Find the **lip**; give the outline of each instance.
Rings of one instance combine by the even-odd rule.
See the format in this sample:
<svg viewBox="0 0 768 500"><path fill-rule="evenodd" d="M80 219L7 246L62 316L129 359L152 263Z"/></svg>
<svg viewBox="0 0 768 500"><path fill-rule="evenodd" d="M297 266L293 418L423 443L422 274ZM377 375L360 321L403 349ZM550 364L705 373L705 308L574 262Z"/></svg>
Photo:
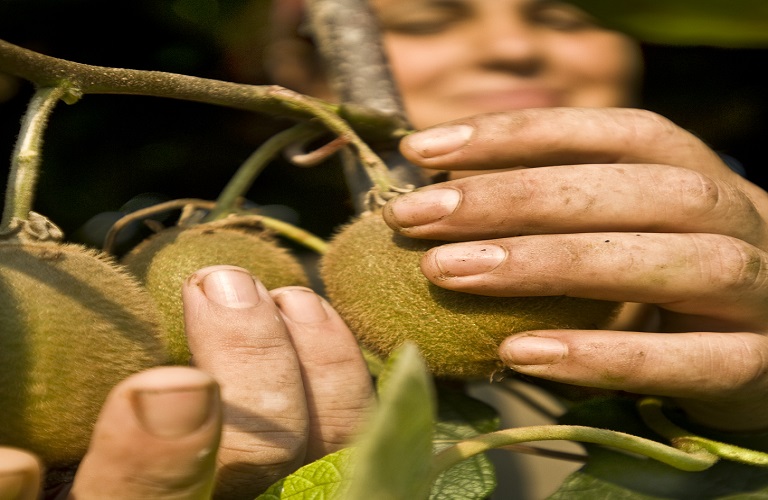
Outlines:
<svg viewBox="0 0 768 500"><path fill-rule="evenodd" d="M554 91L542 89L523 89L521 90L475 90L469 93L456 96L455 102L475 108L480 112L490 112L516 109L550 107L557 107L563 105L560 94Z"/></svg>

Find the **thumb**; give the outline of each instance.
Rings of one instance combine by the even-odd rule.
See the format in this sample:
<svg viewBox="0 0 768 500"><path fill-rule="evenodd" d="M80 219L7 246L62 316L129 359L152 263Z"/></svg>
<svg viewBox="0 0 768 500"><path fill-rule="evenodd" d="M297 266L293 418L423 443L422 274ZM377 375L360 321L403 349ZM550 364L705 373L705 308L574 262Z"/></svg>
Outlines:
<svg viewBox="0 0 768 500"><path fill-rule="evenodd" d="M220 439L221 417L218 385L210 376L196 369L185 367L158 367L131 376L115 387L107 398L94 431L89 449L77 472L70 496L79 499L99 498L126 499L132 498L175 499L209 498L213 487L216 453Z"/></svg>

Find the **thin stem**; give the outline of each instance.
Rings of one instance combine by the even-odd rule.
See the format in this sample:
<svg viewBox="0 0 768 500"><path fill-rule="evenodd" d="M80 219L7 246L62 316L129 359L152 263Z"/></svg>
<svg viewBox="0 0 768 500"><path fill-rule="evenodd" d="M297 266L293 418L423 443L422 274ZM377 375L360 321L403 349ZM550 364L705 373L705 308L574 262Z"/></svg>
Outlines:
<svg viewBox="0 0 768 500"><path fill-rule="evenodd" d="M43 137L49 118L56 103L70 93L69 89L61 87L43 87L36 90L30 101L22 121L19 135L13 152L7 186L2 221L0 225L0 233L9 228L13 219L27 220L29 213L32 209L40 168Z"/></svg>
<svg viewBox="0 0 768 500"><path fill-rule="evenodd" d="M149 71L96 66L78 63L48 56L0 40L0 71L25 79L40 87L68 86L79 90L83 94L125 94L151 96L198 102L244 110L262 112L282 117L305 119L313 117L313 111L304 103L312 99L314 107L323 107L326 111L336 112L337 106L315 99L292 92L275 85L255 86L157 71Z"/></svg>
<svg viewBox="0 0 768 500"><path fill-rule="evenodd" d="M223 218L236 211L239 201L250 188L257 177L263 170L283 149L297 141L305 141L320 135L325 131L312 121L297 124L290 128L274 135L261 144L254 153L250 155L238 169L217 198L215 207L204 220L211 221Z"/></svg>
<svg viewBox="0 0 768 500"><path fill-rule="evenodd" d="M443 471L472 456L496 448L524 442L552 440L566 440L599 444L643 455L685 471L703 471L718 461L718 457L704 450L688 453L655 441L628 434L615 431L584 426L562 425L542 425L507 429L474 437L460 442L453 446L440 451L434 456L433 467L433 479Z"/></svg>
<svg viewBox="0 0 768 500"><path fill-rule="evenodd" d="M321 255L327 252L328 243L319 237L301 228L281 220L265 216L259 216L261 224L266 228L274 231L284 237L300 244L312 250Z"/></svg>
<svg viewBox="0 0 768 500"><path fill-rule="evenodd" d="M339 116L339 106L275 85L255 86L163 72L101 67L72 62L40 54L0 40L0 70L25 79L41 87L52 86L66 87L77 91L80 95L93 94L128 94L160 97L199 102L291 118L308 119L316 118L338 136L345 137L356 151L377 188L386 192L398 182L391 178L384 163L358 135L352 125ZM409 132L396 126L391 133L393 140Z"/></svg>
<svg viewBox="0 0 768 500"><path fill-rule="evenodd" d="M638 409L642 419L649 427L660 435L670 440L673 446L686 451L693 450L703 450L722 458L755 466L768 467L768 453L761 452L709 439L691 433L685 429L676 425L665 416L662 410L663 404L661 399L653 397L645 397L638 402Z"/></svg>
<svg viewBox="0 0 768 500"><path fill-rule="evenodd" d="M337 115L335 111L330 111L318 100L286 89L280 88L273 92L276 96L280 96L292 102L295 106L300 107L310 113L320 121L333 133L347 141L355 151L372 183L379 191L384 193L404 188L390 172L387 166L382 160L355 131L344 119Z"/></svg>
<svg viewBox="0 0 768 500"><path fill-rule="evenodd" d="M271 114L283 117L306 119L316 118L335 134L347 141L356 152L366 172L377 191L384 193L404 188L389 171L386 165L357 134L353 119L349 122L340 116L338 106L290 90L276 85L258 86L234 83L163 72L101 67L72 62L43 55L0 40L0 70L25 79L41 87L65 87L71 89L70 94L127 94L151 96L199 102ZM397 121L390 133L392 140L408 133ZM363 114L349 116L358 116L361 129L365 129L368 118ZM372 121L387 120L387 116L374 116Z"/></svg>
<svg viewBox="0 0 768 500"><path fill-rule="evenodd" d="M214 208L214 202L206 200L191 198L185 198L166 201L128 213L113 223L105 237L102 249L105 253L114 253L114 248L118 233L134 221L147 219L158 214L172 210L182 209L189 206L210 210Z"/></svg>

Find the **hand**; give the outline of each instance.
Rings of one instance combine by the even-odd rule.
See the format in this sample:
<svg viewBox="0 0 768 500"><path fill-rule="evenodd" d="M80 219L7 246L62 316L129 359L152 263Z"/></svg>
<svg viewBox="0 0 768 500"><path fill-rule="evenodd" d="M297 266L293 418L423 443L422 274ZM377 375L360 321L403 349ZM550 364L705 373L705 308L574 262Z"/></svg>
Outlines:
<svg viewBox="0 0 768 500"><path fill-rule="evenodd" d="M75 498L207 498L216 480L215 497L252 499L266 487L300 467L346 445L373 404L373 387L355 339L335 311L311 290L300 287L279 288L270 292L243 269L227 266L215 266L200 270L188 279L183 288L187 333L195 367L158 367L131 376L113 389L104 405L94 431L90 447L78 469L69 496ZM19 450L0 448L0 465L19 472L27 494L9 498L35 498L41 470L34 457ZM12 485L6 488L0 479L0 497L5 498ZM67 490L58 495L66 499Z"/></svg>
<svg viewBox="0 0 768 500"><path fill-rule="evenodd" d="M713 151L693 135L651 112L627 109L554 109L525 110L477 116L416 133L402 140L401 151L416 166L462 174L497 169L495 173L459 178L395 198L385 207L384 216L390 226L406 236L462 242L440 246L424 254L421 271L437 286L469 293L498 296L566 295L652 305L657 313L655 325L642 332L557 330L520 333L509 337L499 348L505 363L520 373L571 384L672 397L699 423L726 430L768 430L768 194L730 170Z"/></svg>

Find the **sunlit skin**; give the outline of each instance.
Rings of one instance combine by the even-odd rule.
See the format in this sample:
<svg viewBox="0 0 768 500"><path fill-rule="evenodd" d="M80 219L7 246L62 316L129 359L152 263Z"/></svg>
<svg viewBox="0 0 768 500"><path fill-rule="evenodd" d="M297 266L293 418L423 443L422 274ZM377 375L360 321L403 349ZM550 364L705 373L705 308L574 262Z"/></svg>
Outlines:
<svg viewBox="0 0 768 500"><path fill-rule="evenodd" d="M637 105L637 88L642 72L641 56L636 42L622 34L599 28L588 15L567 3L544 0L374 0L373 5L379 17L383 31L385 49L409 119L418 129L455 119L482 113L537 107L622 107Z"/></svg>
<svg viewBox="0 0 768 500"><path fill-rule="evenodd" d="M372 0L384 29L384 44L411 123L421 131L404 138L399 149L409 162L428 171L449 171L457 178L396 197L384 207L384 218L391 227L410 237L450 241L425 253L420 269L436 286L488 296L564 295L650 305L655 323L607 330L543 330L512 335L499 346L500 359L518 373L570 384L669 397L695 421L719 430L755 432L768 428L768 193L731 171L714 151L695 136L654 113L636 109L642 68L639 46L629 38L597 26L588 16L566 3L544 0ZM235 268L201 288L212 269L199 271L184 286L189 342L196 368L159 368L119 385L105 405L90 451L75 481L74 494L99 498L106 483L123 498L199 498L210 486L214 466L199 460L200 452L216 449L221 436L218 470L261 472L263 485L303 463L345 445L373 403L372 386L353 335L329 304L305 288L267 291ZM222 397L200 402L209 423L176 438L154 435L141 426L126 394L180 388L220 388ZM307 43L281 38L272 70L277 84L330 99L327 85L307 62ZM39 485L39 464L26 453L0 448L0 474L14 481L0 484L0 492L21 491L19 498L35 498ZM300 21L300 0L280 0L282 32L293 32ZM253 308L219 307L214 282L251 300ZM220 473L219 487L253 499L252 481ZM157 404L153 416L173 429L174 407ZM261 399L270 391L298 407L289 413Z"/></svg>

